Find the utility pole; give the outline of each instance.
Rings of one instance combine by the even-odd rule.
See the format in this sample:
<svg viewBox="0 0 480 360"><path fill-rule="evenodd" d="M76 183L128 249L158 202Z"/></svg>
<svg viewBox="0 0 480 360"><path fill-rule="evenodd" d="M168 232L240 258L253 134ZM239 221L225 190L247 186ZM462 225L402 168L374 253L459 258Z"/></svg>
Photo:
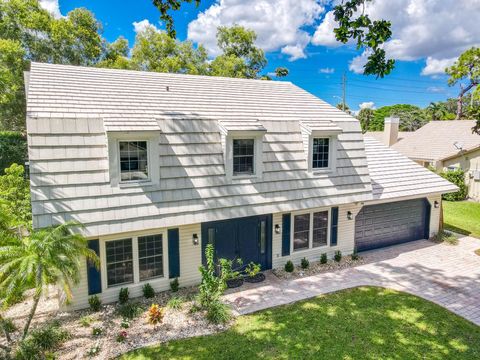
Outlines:
<svg viewBox="0 0 480 360"><path fill-rule="evenodd" d="M342 105L342 109L345 113L346 103L346 72L344 71L342 78L342 86L343 94Z"/></svg>

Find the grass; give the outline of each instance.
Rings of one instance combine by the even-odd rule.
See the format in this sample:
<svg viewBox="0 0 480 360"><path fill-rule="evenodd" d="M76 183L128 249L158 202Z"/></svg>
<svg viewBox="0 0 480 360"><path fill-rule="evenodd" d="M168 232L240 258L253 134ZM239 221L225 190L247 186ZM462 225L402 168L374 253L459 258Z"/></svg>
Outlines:
<svg viewBox="0 0 480 360"><path fill-rule="evenodd" d="M459 241L457 237L451 233L447 231L443 230L441 230L433 237L433 241L437 242L438 243L445 243L449 245L458 245Z"/></svg>
<svg viewBox="0 0 480 360"><path fill-rule="evenodd" d="M185 303L185 299L183 297L179 297L175 296L168 300L166 306L172 309L178 310L182 308L183 304Z"/></svg>
<svg viewBox="0 0 480 360"><path fill-rule="evenodd" d="M480 203L465 201L456 202L444 201L443 200L444 223L446 229L449 230L466 235L470 235L475 237L480 238Z"/></svg>
<svg viewBox="0 0 480 360"><path fill-rule="evenodd" d="M173 341L163 344L134 351L123 355L122 360L170 359L298 359L469 359L480 358L480 328L466 320L433 303L408 294L375 287L362 287L347 290L239 317L233 327L224 332L212 335Z"/></svg>

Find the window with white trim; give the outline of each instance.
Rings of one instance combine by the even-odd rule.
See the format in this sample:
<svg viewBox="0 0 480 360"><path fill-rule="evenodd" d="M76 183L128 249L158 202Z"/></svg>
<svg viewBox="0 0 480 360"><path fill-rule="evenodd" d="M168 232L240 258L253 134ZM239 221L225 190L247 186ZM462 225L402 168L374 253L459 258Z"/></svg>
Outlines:
<svg viewBox="0 0 480 360"><path fill-rule="evenodd" d="M251 175L255 174L255 139L233 139L233 176L244 175Z"/></svg>
<svg viewBox="0 0 480 360"><path fill-rule="evenodd" d="M322 211L317 211L298 214L293 215L292 245L293 251L298 251L316 248L328 245L329 225L329 210L324 210Z"/></svg>
<svg viewBox="0 0 480 360"><path fill-rule="evenodd" d="M133 257L132 238L112 241L107 241L105 244L106 260L107 282L108 287L131 283L134 281L133 272Z"/></svg>
<svg viewBox="0 0 480 360"><path fill-rule="evenodd" d="M138 181L149 181L148 158L148 141L119 141L120 165L120 178L121 182Z"/></svg>
<svg viewBox="0 0 480 360"><path fill-rule="evenodd" d="M138 246L139 268L139 279L142 281L157 277L163 276L163 239L161 234L154 235L138 237Z"/></svg>
<svg viewBox="0 0 480 360"><path fill-rule="evenodd" d="M330 164L329 165L330 142L330 138L313 138L312 147L313 145L312 154L312 169L324 169L329 168Z"/></svg>

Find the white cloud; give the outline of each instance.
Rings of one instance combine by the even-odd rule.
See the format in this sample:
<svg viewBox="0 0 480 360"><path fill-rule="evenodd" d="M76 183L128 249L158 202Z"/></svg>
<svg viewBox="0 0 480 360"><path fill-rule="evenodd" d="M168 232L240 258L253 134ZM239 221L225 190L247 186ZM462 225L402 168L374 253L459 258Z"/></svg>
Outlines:
<svg viewBox="0 0 480 360"><path fill-rule="evenodd" d="M445 69L450 66L455 62L456 58L456 57L452 58L442 59L435 59L431 57L427 57L426 64L421 73L423 75L428 76L430 75L445 74Z"/></svg>
<svg viewBox="0 0 480 360"><path fill-rule="evenodd" d="M281 50L281 53L285 54L290 56L288 60L290 61L294 61L302 58L306 58L307 57L304 51L304 46L298 45L286 45L288 46L284 46Z"/></svg>
<svg viewBox="0 0 480 360"><path fill-rule="evenodd" d="M160 30L147 19L145 19L138 22L133 22L132 24L134 28L134 32L136 33L144 31L146 28L151 27L158 31Z"/></svg>
<svg viewBox="0 0 480 360"><path fill-rule="evenodd" d="M446 91L446 89L441 87L433 86L432 87L428 87L427 90L428 92L435 93L445 93Z"/></svg>
<svg viewBox="0 0 480 360"><path fill-rule="evenodd" d="M319 69L319 73L328 74L332 74L336 71L335 70L334 68L330 68L326 67L327 68L321 68Z"/></svg>
<svg viewBox="0 0 480 360"><path fill-rule="evenodd" d="M39 2L40 6L52 14L55 18L59 18L62 17L59 6L59 0L40 0Z"/></svg>
<svg viewBox="0 0 480 360"><path fill-rule="evenodd" d="M430 68L428 63L422 74L433 74L434 64L441 65L459 56L462 52L471 47L480 44L480 27L477 20L480 16L480 0L399 0L393 1L375 0L367 4L366 12L374 19L385 19L391 21L393 34L392 39L384 45L389 57L399 60L409 61L430 58ZM337 46L333 32L335 25L333 14L327 13L317 28L312 40L314 45ZM354 70L359 68L355 66L360 60L355 58L352 62Z"/></svg>
<svg viewBox="0 0 480 360"><path fill-rule="evenodd" d="M375 103L370 101L371 102L363 102L359 104L359 108L362 109L375 109Z"/></svg>
<svg viewBox="0 0 480 360"><path fill-rule="evenodd" d="M311 35L301 27L308 25L313 25L316 19L324 12L324 7L320 4L327 1L305 0L218 0L188 25L188 39L204 45L212 56L219 53L216 43L217 26L229 26L237 24L255 31L258 37L256 44L266 51L273 51L280 50L285 54L290 55L290 61L306 57L304 50L310 41Z"/></svg>
<svg viewBox="0 0 480 360"><path fill-rule="evenodd" d="M365 51L360 55L355 57L350 61L349 66L349 70L357 74L363 74L364 70L364 66L367 62L368 58L369 55L367 51Z"/></svg>

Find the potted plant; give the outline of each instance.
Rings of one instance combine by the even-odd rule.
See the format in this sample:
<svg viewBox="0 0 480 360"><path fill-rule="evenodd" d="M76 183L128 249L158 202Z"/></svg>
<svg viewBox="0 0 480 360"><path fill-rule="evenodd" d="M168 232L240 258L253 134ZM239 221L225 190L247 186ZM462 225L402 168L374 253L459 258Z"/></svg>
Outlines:
<svg viewBox="0 0 480 360"><path fill-rule="evenodd" d="M231 260L222 258L219 261L222 274L225 279L227 287L230 288L234 288L238 287L242 285L244 280L240 275L239 271L233 269L234 264L241 266L243 263L241 259Z"/></svg>
<svg viewBox="0 0 480 360"><path fill-rule="evenodd" d="M261 282L265 280L265 275L261 272L261 268L260 264L257 264L253 262L250 262L245 269L246 277L245 276L245 281L252 283L256 283Z"/></svg>

